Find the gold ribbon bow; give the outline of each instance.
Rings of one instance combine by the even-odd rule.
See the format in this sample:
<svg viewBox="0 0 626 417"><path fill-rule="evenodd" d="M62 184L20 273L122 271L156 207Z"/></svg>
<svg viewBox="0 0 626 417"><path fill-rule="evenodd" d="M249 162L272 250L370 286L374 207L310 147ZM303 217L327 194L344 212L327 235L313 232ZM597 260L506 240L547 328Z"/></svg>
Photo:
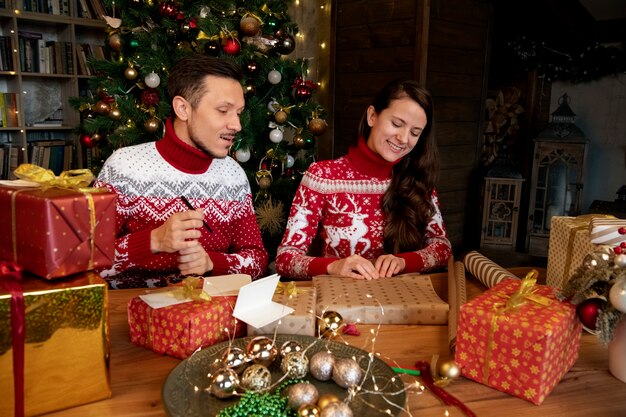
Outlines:
<svg viewBox="0 0 626 417"><path fill-rule="evenodd" d="M41 187L45 189L54 187L82 192L85 196L88 202L90 217L90 258L88 268L89 270L93 269L93 262L95 243L95 232L96 224L95 205L91 193L96 192L107 192L107 189L93 188L88 186L94 181L94 175L89 169L82 169L63 171L57 178L53 171L38 166L33 164L20 164L14 171L15 176L21 179L36 183ZM25 190L19 190L12 194L12 236L14 261L17 262L17 227L15 201L18 193Z"/></svg>
<svg viewBox="0 0 626 417"><path fill-rule="evenodd" d="M494 336L497 326L498 319L506 314L515 310L522 306L528 300L546 306L553 301L547 297L535 294L537 288L535 287L538 274L538 271L533 269L521 280L519 288L507 298L507 302L494 304L494 313L492 317L487 346L487 350L486 355L483 372L483 383L488 384L492 351L494 346ZM504 293L499 295L503 297L508 297Z"/></svg>
<svg viewBox="0 0 626 417"><path fill-rule="evenodd" d="M198 283L202 281L202 278L198 276L189 276L181 282L182 287L175 291L174 296L178 299L189 299L199 301L211 301L212 297L208 294L202 289L198 288Z"/></svg>
<svg viewBox="0 0 626 417"><path fill-rule="evenodd" d="M275 294L283 294L290 298L297 298L298 294L302 292L302 290L297 288L295 281L291 281L287 283L278 282L277 286L275 290Z"/></svg>

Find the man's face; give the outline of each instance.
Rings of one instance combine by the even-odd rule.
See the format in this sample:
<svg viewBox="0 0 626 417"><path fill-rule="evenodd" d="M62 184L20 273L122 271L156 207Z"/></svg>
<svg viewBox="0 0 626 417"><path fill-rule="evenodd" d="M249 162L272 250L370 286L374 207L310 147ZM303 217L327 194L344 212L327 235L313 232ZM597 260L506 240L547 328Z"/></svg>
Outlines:
<svg viewBox="0 0 626 417"><path fill-rule="evenodd" d="M236 134L241 130L240 115L244 108L245 101L242 87L238 81L228 78L212 76L207 76L204 81L206 92L194 110L189 107L187 122L187 138L180 136L182 140L203 151L207 155L217 158L223 158L227 156Z"/></svg>

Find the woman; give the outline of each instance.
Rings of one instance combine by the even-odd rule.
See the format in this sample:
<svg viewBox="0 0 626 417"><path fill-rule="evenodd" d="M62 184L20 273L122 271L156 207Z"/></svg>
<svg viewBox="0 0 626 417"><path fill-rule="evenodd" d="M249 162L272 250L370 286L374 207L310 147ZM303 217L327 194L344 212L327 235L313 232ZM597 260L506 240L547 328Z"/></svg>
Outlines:
<svg viewBox="0 0 626 417"><path fill-rule="evenodd" d="M437 150L433 130L433 103L429 93L412 80L395 80L384 87L376 96L364 114L360 124L358 142L346 155L335 160L320 161L311 165L303 178L294 200L284 236L277 252L276 269L281 276L291 279L309 279L313 276L324 274L347 276L362 279L376 279L405 273L426 271L446 266L451 251L434 186L438 168ZM321 256L312 256L308 251L318 231L322 242Z"/></svg>

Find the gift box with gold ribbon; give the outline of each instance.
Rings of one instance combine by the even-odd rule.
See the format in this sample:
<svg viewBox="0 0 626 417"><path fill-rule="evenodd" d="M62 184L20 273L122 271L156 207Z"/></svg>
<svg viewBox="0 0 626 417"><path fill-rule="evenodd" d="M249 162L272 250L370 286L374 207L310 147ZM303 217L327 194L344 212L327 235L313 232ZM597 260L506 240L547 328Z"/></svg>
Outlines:
<svg viewBox="0 0 626 417"><path fill-rule="evenodd" d="M131 342L136 345L150 349L157 353L184 359L200 348L206 347L223 341L245 335L245 325L233 317L233 311L236 300L236 296L220 296L208 297L188 296L182 287L159 292L166 296L181 299L180 303L157 308L151 306L139 296L131 299L128 304L128 318Z"/></svg>
<svg viewBox="0 0 626 417"><path fill-rule="evenodd" d="M546 284L558 288L562 288L571 277L577 268L582 265L584 257L595 249L590 237L590 222L594 219L601 219L614 218L613 216L594 214L589 214L576 217L562 216L553 216L551 220L551 226L549 240L548 255L546 275Z"/></svg>
<svg viewBox="0 0 626 417"><path fill-rule="evenodd" d="M366 324L446 324L448 319L449 305L440 298L435 291L429 275L405 274L388 279L372 280L360 280L347 277L324 275L313 277L313 284L317 291L316 312L319 317L324 311L334 311L340 314L346 322L358 322Z"/></svg>
<svg viewBox="0 0 626 417"><path fill-rule="evenodd" d="M505 279L492 288L461 306L457 331L455 360L460 367L463 376L498 390L529 401L537 405L541 404L577 360L582 329L573 304L559 301L553 287L535 284L537 274L534 270L523 280Z"/></svg>
<svg viewBox="0 0 626 417"><path fill-rule="evenodd" d="M316 298L316 290L312 287L298 287L295 282L279 283L272 299L275 302L285 305L294 309L292 313L274 322L259 328L249 325L247 327L247 333L249 336L253 335L270 334L286 334L315 336L316 330L315 304Z"/></svg>
<svg viewBox="0 0 626 417"><path fill-rule="evenodd" d="M25 171L32 175L21 176L29 181L3 182L0 188L0 260L16 262L27 271L48 279L59 278L72 274L110 266L114 259L116 224L115 217L116 194L100 189L87 188L94 176L88 172L64 172L61 177L55 177L52 172L32 165L25 164L17 168L16 175L21 174Z"/></svg>
<svg viewBox="0 0 626 417"><path fill-rule="evenodd" d="M111 397L109 370L110 349L109 344L107 285L97 274L90 272L74 275L68 278L50 281L30 275L20 279L19 274L7 270L6 266L13 263L0 263L0 391L2 395L0 402L0 416L34 416Z"/></svg>

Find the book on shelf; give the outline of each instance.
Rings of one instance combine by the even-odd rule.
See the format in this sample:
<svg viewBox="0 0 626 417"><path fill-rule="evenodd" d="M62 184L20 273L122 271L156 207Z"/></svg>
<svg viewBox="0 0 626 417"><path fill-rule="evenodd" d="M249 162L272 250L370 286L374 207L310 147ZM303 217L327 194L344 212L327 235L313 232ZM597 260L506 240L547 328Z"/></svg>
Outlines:
<svg viewBox="0 0 626 417"><path fill-rule="evenodd" d="M72 170L74 153L74 145L63 140L50 140L48 141L38 141L30 144L30 163L37 165L43 168L52 170L55 175L59 175L63 171Z"/></svg>
<svg viewBox="0 0 626 417"><path fill-rule="evenodd" d="M17 93L0 93L0 113L2 113L1 120L2 118L2 127L19 127L17 104Z"/></svg>

